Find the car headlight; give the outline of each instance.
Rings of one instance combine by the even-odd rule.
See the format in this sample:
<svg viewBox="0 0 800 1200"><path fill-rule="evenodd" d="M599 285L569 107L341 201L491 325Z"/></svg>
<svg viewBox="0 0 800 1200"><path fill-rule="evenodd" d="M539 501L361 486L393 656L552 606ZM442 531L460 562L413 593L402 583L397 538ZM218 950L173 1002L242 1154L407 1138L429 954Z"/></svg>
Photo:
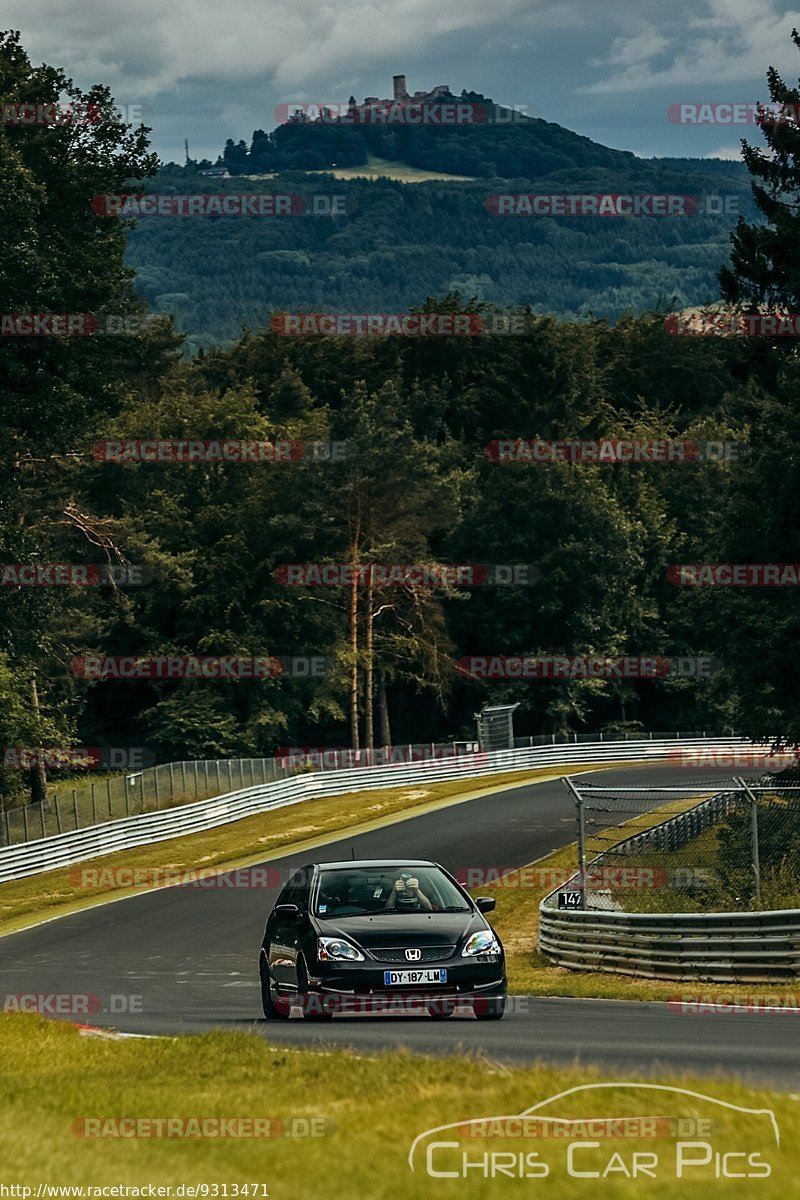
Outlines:
<svg viewBox="0 0 800 1200"><path fill-rule="evenodd" d="M462 956L470 956L486 954L501 954L501 947L495 935L491 930L477 932L469 937L462 951Z"/></svg>
<svg viewBox="0 0 800 1200"><path fill-rule="evenodd" d="M323 961L364 961L364 955L354 946L343 939L328 937L319 937L318 942L318 960Z"/></svg>

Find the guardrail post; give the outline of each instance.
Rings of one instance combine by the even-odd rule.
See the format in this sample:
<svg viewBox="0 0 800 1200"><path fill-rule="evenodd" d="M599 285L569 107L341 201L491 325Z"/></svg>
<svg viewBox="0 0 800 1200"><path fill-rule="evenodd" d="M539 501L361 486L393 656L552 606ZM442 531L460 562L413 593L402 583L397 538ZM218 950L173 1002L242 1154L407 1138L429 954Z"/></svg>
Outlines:
<svg viewBox="0 0 800 1200"><path fill-rule="evenodd" d="M30 840L29 837L28 823L27 810L28 805L24 805L22 809L23 817L24 839L26 843Z"/></svg>
<svg viewBox="0 0 800 1200"><path fill-rule="evenodd" d="M216 776L216 793L217 795L221 794L222 790L221 783L221 777L220 764L219 760L215 760Z"/></svg>
<svg viewBox="0 0 800 1200"><path fill-rule="evenodd" d="M744 790L750 801L751 815L751 863L754 875L756 908L761 908L760 863L758 825L757 799L741 776L734 781Z"/></svg>
<svg viewBox="0 0 800 1200"><path fill-rule="evenodd" d="M78 813L76 789L72 788L73 815L74 815L75 831L79 830L79 817Z"/></svg>
<svg viewBox="0 0 800 1200"><path fill-rule="evenodd" d="M583 803L581 795L569 776L565 776L562 781L575 798L578 835L578 865L581 881L581 908L585 910L587 906L586 901L586 866L585 843L585 823Z"/></svg>
<svg viewBox="0 0 800 1200"><path fill-rule="evenodd" d="M54 803L57 826L57 832L62 834L62 826L59 805L58 794L57 791L54 795Z"/></svg>
<svg viewBox="0 0 800 1200"><path fill-rule="evenodd" d="M168 765L169 769L170 793L170 802L174 801L174 775L173 764L171 761Z"/></svg>
<svg viewBox="0 0 800 1200"><path fill-rule="evenodd" d="M112 806L111 787L110 775L107 779L107 804L109 818L113 816Z"/></svg>
<svg viewBox="0 0 800 1200"><path fill-rule="evenodd" d="M227 763L228 785L229 791L233 792L232 768L232 764L230 759L228 759Z"/></svg>
<svg viewBox="0 0 800 1200"><path fill-rule="evenodd" d="M91 792L92 812L93 824L97 824L96 794L95 786L95 782L91 781Z"/></svg>

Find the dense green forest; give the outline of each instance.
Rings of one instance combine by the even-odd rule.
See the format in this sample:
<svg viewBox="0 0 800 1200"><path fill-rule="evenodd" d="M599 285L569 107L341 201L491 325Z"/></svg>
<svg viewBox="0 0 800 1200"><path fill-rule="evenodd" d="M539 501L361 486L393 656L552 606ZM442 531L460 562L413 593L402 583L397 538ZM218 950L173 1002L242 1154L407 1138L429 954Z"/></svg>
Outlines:
<svg viewBox="0 0 800 1200"><path fill-rule="evenodd" d="M255 129L249 143L230 141L218 161L233 177L213 180L198 174L211 163L167 164L146 188L157 194L270 192L342 197L343 214L292 217L143 216L129 239L128 263L136 269L136 287L153 311L173 315L189 351L226 343L267 324L269 311L404 312L426 297L456 291L501 307L528 305L533 312L575 319L598 317L613 321L627 311L640 313L658 306L687 307L711 302L718 293L717 274L726 259L735 215L649 216L497 216L486 207L488 198L499 193L661 194L728 197L749 221L757 217L743 163L681 159L645 160L595 143L553 123L532 118L510 126L351 129L308 123L280 125L271 135ZM343 180L317 167L360 165L370 156L420 169L478 177L472 182L402 182L387 177ZM273 179L255 177L266 171L278 173Z"/></svg>
<svg viewBox="0 0 800 1200"><path fill-rule="evenodd" d="M7 338L0 358L0 538L3 563L142 563L153 581L139 587L0 587L0 737L3 746L146 744L161 758L267 755L283 745L403 742L473 736L473 714L486 702L518 701L517 732L724 729L800 742L798 624L794 590L675 587L667 573L676 562L800 562L797 515L800 361L792 338L695 338L670 335L660 310L577 322L542 314L542 279L561 297L577 296L591 260L607 281L585 290L612 294L626 255L643 295L655 273L646 222L597 223L610 261L598 263L588 224L483 222L479 189L408 188L388 183L351 185L362 207L337 227L313 217L290 225L145 219L130 238L140 287L202 316L213 293L222 312L232 296L263 296L262 327L279 277L282 303L308 307L334 295L347 310L416 305L431 311L487 311L470 280L486 276L490 302L501 261L531 306L533 326L525 337L288 339L255 326L234 343L188 357L168 317L156 317L128 336ZM169 187L142 135L108 118L97 127L0 128L0 291L6 313L136 311L133 272L125 265L126 225L91 208L96 194ZM772 155L751 152L747 165L758 189L759 222L738 224L715 295L733 304L771 303L799 311L800 218L782 197L797 184L798 132L778 127L766 133ZM707 679L511 681L467 679L455 664L466 655L715 655L721 668ZM83 655L319 655L330 665L323 677L220 681L88 681L75 675L73 659ZM484 452L493 439L605 438L736 440L751 451L734 462L499 464ZM535 564L540 575L533 586L309 588L281 583L285 563ZM342 461L145 463L104 461L92 447L109 439L344 441ZM58 70L32 67L16 37L0 39L0 88L11 97L81 95ZM690 264L710 279L718 246L703 245L700 219L658 224L661 253L685 296ZM665 190L665 167L631 162L626 180L598 166L571 183L596 190ZM429 276L426 246L457 226L469 280ZM3 768L0 786L7 796L19 788L19 773ZM315 252L332 256L324 291ZM256 255L296 255L279 269ZM773 80L773 99L792 99L780 80Z"/></svg>

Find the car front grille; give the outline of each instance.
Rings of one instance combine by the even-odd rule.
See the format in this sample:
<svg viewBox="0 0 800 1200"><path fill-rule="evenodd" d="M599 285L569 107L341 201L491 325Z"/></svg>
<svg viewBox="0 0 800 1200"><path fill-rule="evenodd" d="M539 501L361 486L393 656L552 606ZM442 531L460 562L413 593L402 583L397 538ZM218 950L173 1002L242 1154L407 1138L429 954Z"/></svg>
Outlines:
<svg viewBox="0 0 800 1200"><path fill-rule="evenodd" d="M370 953L377 959L383 962L404 963L413 968L416 964L446 960L452 956L456 949L455 945L443 945L439 946L421 947L421 957L413 961L409 961L406 957L404 948L393 947L389 948L370 948Z"/></svg>

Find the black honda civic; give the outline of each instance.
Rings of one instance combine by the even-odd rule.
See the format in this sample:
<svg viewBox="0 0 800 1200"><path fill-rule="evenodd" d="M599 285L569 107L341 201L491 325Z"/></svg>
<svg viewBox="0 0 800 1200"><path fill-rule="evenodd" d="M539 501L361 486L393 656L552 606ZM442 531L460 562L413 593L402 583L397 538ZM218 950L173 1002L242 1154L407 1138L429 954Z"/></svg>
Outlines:
<svg viewBox="0 0 800 1200"><path fill-rule="evenodd" d="M305 1017L329 1018L338 1013L422 1011L439 1018L452 1016L457 1004L468 1004L479 1019L500 1019L505 1012L507 991L504 953L501 942L483 915L496 907L494 898L473 899L443 867L424 860L366 860L311 864L294 873L281 892L268 919L259 958L263 1010L266 1019L288 1019L292 1006L299 1006Z"/></svg>

